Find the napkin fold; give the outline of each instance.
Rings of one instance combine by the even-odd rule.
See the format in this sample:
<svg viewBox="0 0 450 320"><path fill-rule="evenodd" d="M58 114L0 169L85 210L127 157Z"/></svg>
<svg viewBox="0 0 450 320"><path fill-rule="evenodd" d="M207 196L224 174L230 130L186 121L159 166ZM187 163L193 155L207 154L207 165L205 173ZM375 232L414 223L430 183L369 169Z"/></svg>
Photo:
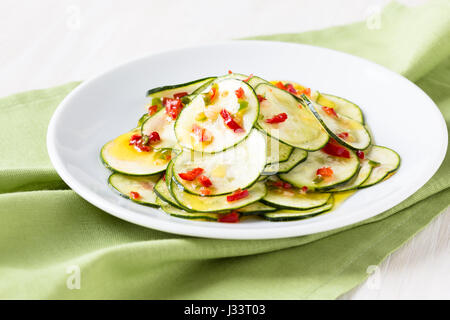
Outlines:
<svg viewBox="0 0 450 320"><path fill-rule="evenodd" d="M450 204L450 157L448 153L440 169L426 185L399 205L375 217L357 224L332 231L288 239L243 241L206 239L175 235L141 227L118 219L91 205L67 187L54 170L48 158L45 142L49 119L62 99L80 83L74 82L53 88L26 92L0 99L0 237L0 299L302 299L334 299L367 279L369 266L377 265L387 256L424 227ZM252 39L261 39L305 43L340 50L372 60L406 76L424 90L438 105L449 127L450 116L450 3L446 1L433 1L426 5L409 8L393 2L364 22L305 33L263 36Z"/></svg>

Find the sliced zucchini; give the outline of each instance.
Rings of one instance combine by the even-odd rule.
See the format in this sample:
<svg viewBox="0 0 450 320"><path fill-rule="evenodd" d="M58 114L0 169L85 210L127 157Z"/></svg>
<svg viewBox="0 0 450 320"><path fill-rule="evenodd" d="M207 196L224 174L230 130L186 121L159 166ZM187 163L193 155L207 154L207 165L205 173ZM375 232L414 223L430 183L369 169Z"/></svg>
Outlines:
<svg viewBox="0 0 450 320"><path fill-rule="evenodd" d="M298 164L306 160L308 154L309 153L304 150L296 148L294 148L294 149L287 161L282 162L278 163L274 163L266 166L264 169L263 173L260 174L262 175L272 175L278 173L284 173L288 172Z"/></svg>
<svg viewBox="0 0 450 320"><path fill-rule="evenodd" d="M173 206L182 209L182 208L178 203L173 197L167 186L167 184L165 180L164 179L160 179L156 184L154 188L154 191L158 198L159 198Z"/></svg>
<svg viewBox="0 0 450 320"><path fill-rule="evenodd" d="M362 150L367 148L371 142L371 138L369 132L361 122L352 119L335 111L336 115L328 114L322 106L310 100L306 95L301 95L305 106L309 108L327 131L334 139L343 145L352 149ZM347 138L340 138L341 134L346 134Z"/></svg>
<svg viewBox="0 0 450 320"><path fill-rule="evenodd" d="M319 150L320 151L310 152L306 160L296 166L287 173L278 175L281 179L299 188L305 186L310 190L322 190L331 188L337 186L350 180L353 176L357 174L360 164L358 158L354 152L349 150L350 158L346 158L329 155ZM330 167L333 172L332 176L321 179L317 175L317 170L323 167Z"/></svg>
<svg viewBox="0 0 450 320"><path fill-rule="evenodd" d="M189 149L201 152L212 153L223 151L236 145L247 137L256 121L259 111L259 102L251 86L245 82L232 78L212 82L218 86L218 96L211 105L206 105L202 94L199 94L192 99L181 112L178 117L175 124L175 133L178 143L182 146ZM221 110L225 110L233 116L235 121L240 122L240 126L244 129L240 132L236 132L225 125L224 120L220 114ZM195 125L202 129L206 129L207 135L211 137L207 141L201 142L192 132ZM240 111L241 106L235 93L239 88L243 88L245 100L247 104L244 109ZM203 91L208 93L210 86Z"/></svg>
<svg viewBox="0 0 450 320"><path fill-rule="evenodd" d="M156 132L160 135L160 140L158 143L152 144L152 148L157 149L168 149L176 148L177 142L175 135L174 128L175 120L173 120L169 117L167 115L164 108L163 108L144 121L141 127L141 134L149 136L152 132Z"/></svg>
<svg viewBox="0 0 450 320"><path fill-rule="evenodd" d="M357 175L356 175L350 180L346 183L330 190L328 191L332 192L343 192L352 190L356 189L363 183L368 179L372 171L373 167L370 165L368 160L363 160L361 161L360 162L360 168Z"/></svg>
<svg viewBox="0 0 450 320"><path fill-rule="evenodd" d="M363 188L368 187L380 182L384 179L391 173L397 170L400 164L400 156L394 151L386 147L377 146L373 146L366 155L366 158L369 159L369 164L374 167L368 179L361 184L358 188Z"/></svg>
<svg viewBox="0 0 450 320"><path fill-rule="evenodd" d="M257 76L253 76L248 80L248 84L254 88L261 83L271 83Z"/></svg>
<svg viewBox="0 0 450 320"><path fill-rule="evenodd" d="M115 189L124 197L133 201L140 204L151 206L159 206L156 202L157 198L158 198L154 191L155 184L160 180L161 175L156 175L145 177L137 177L129 176L118 173L114 173L110 175L108 180L109 184ZM130 192L136 192L139 194L139 198L135 199L130 197Z"/></svg>
<svg viewBox="0 0 450 320"><path fill-rule="evenodd" d="M156 201L163 211L172 216L179 218L194 220L200 220L217 221L218 219L218 214L212 213L189 212L182 209L176 207L166 202L159 198L158 197Z"/></svg>
<svg viewBox="0 0 450 320"><path fill-rule="evenodd" d="M107 143L102 147L100 155L102 160L107 167L114 171L129 175L151 175L162 172L165 170L170 159L168 152L164 150L154 150L147 152L138 151L134 146L129 144L130 138L135 134L140 134L139 128L121 135L115 139Z"/></svg>
<svg viewBox="0 0 450 320"><path fill-rule="evenodd" d="M258 126L269 135L289 145L306 150L316 150L321 148L327 143L329 136L311 112L306 108L301 106L300 102L295 96L268 83L262 83L257 86L255 90L257 94L265 97L260 106L260 115L258 119ZM266 120L281 113L287 113L287 118L284 122L273 124L267 123Z"/></svg>
<svg viewBox="0 0 450 320"><path fill-rule="evenodd" d="M320 105L330 107L334 109L337 113L364 124L364 119L363 114L359 106L352 102L343 98L329 94L323 93L318 92L315 101Z"/></svg>
<svg viewBox="0 0 450 320"><path fill-rule="evenodd" d="M184 192L172 178L171 189L172 195L183 208L191 211L204 212L226 212L241 208L257 201L264 197L267 191L264 183L260 182L256 183L248 189L249 195L242 199L236 201L230 202L227 201L227 195L208 197L204 197Z"/></svg>
<svg viewBox="0 0 450 320"><path fill-rule="evenodd" d="M305 210L294 210L282 209L271 213L267 213L263 215L264 218L271 221L286 221L299 220L313 217L325 212L331 210L334 204L334 199L332 195L329 200L325 205L311 209Z"/></svg>
<svg viewBox="0 0 450 320"><path fill-rule="evenodd" d="M259 201L257 202L256 202L241 208L237 210L240 214L245 216L248 215L254 215L259 214L276 211L278 209L277 208L267 205Z"/></svg>
<svg viewBox="0 0 450 320"><path fill-rule="evenodd" d="M174 159L173 172L174 181L179 185L187 192L201 196L201 191L205 189L199 182L198 179L191 181L183 180L179 175L188 172L196 168L203 168L203 174L212 182L212 186L208 188L210 194L207 196L216 196L230 193L238 189L245 189L254 184L259 177L265 166L266 160L266 144L264 134L254 128L247 138L235 147L220 153L216 153L212 154L196 152L191 150L185 150Z"/></svg>
<svg viewBox="0 0 450 320"><path fill-rule="evenodd" d="M147 96L153 98L161 98L165 97L172 98L175 94L185 92L188 94L190 94L200 87L206 83L213 81L216 77L208 77L204 78L185 83L173 85L159 87L151 89L147 91Z"/></svg>
<svg viewBox="0 0 450 320"><path fill-rule="evenodd" d="M274 164L275 163L287 161L294 149L294 148L284 143L265 134L264 134L266 141L267 156L266 161L266 165Z"/></svg>
<svg viewBox="0 0 450 320"><path fill-rule="evenodd" d="M268 189L267 193L261 201L266 204L279 208L291 209L296 210L305 210L314 208L322 206L326 204L329 200L332 194L330 193L320 193L302 192L299 188L295 188L285 189L281 187L276 187L270 182L268 182Z"/></svg>

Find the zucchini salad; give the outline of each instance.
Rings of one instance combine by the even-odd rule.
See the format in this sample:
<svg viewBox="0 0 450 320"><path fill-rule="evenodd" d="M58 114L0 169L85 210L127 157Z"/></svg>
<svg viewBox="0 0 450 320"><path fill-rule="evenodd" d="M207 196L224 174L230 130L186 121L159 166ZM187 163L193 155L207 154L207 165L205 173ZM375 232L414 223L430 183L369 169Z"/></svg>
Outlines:
<svg viewBox="0 0 450 320"><path fill-rule="evenodd" d="M386 147L375 145L360 108L352 102L340 97L312 90L293 82L283 81L268 81L253 75L249 76L230 72L225 76L205 78L182 84L154 88L147 92L149 102L136 127L105 144L101 150L101 160L113 172L108 179L109 184L123 196L138 204L160 208L169 215L181 218L226 222L238 222L247 216L256 216L272 221L287 221L309 218L329 211L340 202L358 189L370 187L390 177L400 166L400 157L396 152Z"/></svg>

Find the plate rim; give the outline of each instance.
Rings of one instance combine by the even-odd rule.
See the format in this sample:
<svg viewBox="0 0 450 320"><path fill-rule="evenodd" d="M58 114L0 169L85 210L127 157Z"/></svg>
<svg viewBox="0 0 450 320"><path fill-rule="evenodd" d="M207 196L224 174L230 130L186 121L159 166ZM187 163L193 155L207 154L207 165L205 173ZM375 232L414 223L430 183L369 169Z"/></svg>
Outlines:
<svg viewBox="0 0 450 320"><path fill-rule="evenodd" d="M185 46L169 50L164 50L134 58L115 66L84 81L68 94L60 103L54 112L49 122L46 140L47 148L51 163L64 182L81 197L96 207L120 219L145 227L175 234L206 238L243 240L258 239L277 239L294 237L339 229L346 226L350 226L379 215L402 202L413 194L429 181L443 163L448 146L448 135L446 122L440 110L431 98L417 85L403 76L383 66L371 61L348 53L314 45L277 41L253 40L234 40L230 41L219 41L193 46ZM129 65L152 57L189 49L195 49L219 46L234 45L238 42L252 44L262 43L266 45L272 43L279 45L307 47L332 52L332 54L344 55L371 65L375 68L381 69L392 76L408 82L434 106L433 110L440 119L440 130L444 133L440 149L440 154L433 158L433 162L429 164L429 169L418 184L408 187L395 203L383 206L379 204L370 210L364 210L365 214L344 216L334 221L323 221L316 224L307 225L307 228L301 228L301 225L286 225L282 227L257 229L251 229L232 228L232 224L214 224L208 221L208 227L174 223L173 221L154 218L150 215L143 218L138 215L129 215L131 210L105 200L77 181L65 167L58 153L55 141L55 135L59 119L67 106L70 105L70 100L87 86L105 76ZM375 210L376 214L366 212Z"/></svg>

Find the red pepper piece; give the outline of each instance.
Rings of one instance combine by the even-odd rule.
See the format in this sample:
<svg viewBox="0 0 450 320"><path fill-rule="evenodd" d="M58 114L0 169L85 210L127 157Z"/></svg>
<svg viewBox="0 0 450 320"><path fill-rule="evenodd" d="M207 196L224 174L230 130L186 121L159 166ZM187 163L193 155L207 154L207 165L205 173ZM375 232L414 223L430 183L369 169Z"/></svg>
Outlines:
<svg viewBox="0 0 450 320"><path fill-rule="evenodd" d="M261 95L257 95L258 100L261 104L261 102L267 100L265 97Z"/></svg>
<svg viewBox="0 0 450 320"><path fill-rule="evenodd" d="M252 74L250 74L249 77L242 81L247 82L250 80L250 79L254 77L254 75Z"/></svg>
<svg viewBox="0 0 450 320"><path fill-rule="evenodd" d="M134 200L139 199L141 197L139 193L134 191L131 191L130 194L130 198Z"/></svg>
<svg viewBox="0 0 450 320"><path fill-rule="evenodd" d="M321 150L325 153L334 156L345 158L350 158L350 152L344 147L338 144L335 140L331 139L330 140Z"/></svg>
<svg viewBox="0 0 450 320"><path fill-rule="evenodd" d="M349 134L348 132L341 132L343 133L339 133L338 136L339 137L343 139L344 139L348 138Z"/></svg>
<svg viewBox="0 0 450 320"><path fill-rule="evenodd" d="M189 171L185 173L179 173L179 177L183 179L184 180L188 181L192 181L198 176L203 173L204 170L201 168L194 168L194 169Z"/></svg>
<svg viewBox="0 0 450 320"><path fill-rule="evenodd" d="M155 131L151 133L148 137L150 143L157 142L161 140L159 135L158 132Z"/></svg>
<svg viewBox="0 0 450 320"><path fill-rule="evenodd" d="M322 108L328 115L332 116L337 117L337 115L334 109L335 108L331 108L326 106L322 106Z"/></svg>
<svg viewBox="0 0 450 320"><path fill-rule="evenodd" d="M222 109L220 112L220 114L224 121L225 125L229 127L231 129L236 133L243 132L244 130L233 118L231 114L226 109Z"/></svg>
<svg viewBox="0 0 450 320"><path fill-rule="evenodd" d="M295 95L297 94L297 91L292 84L289 83L285 85L287 91Z"/></svg>
<svg viewBox="0 0 450 320"><path fill-rule="evenodd" d="M281 181L277 181L273 183L274 186L285 189L291 189L292 187L292 185L286 182Z"/></svg>
<svg viewBox="0 0 450 320"><path fill-rule="evenodd" d="M129 142L129 145L135 145L141 141L142 136L137 134L133 135L132 135Z"/></svg>
<svg viewBox="0 0 450 320"><path fill-rule="evenodd" d="M189 94L186 92L179 92L181 93L177 93L173 95L174 99L180 99L185 96Z"/></svg>
<svg viewBox="0 0 450 320"><path fill-rule="evenodd" d="M308 187L304 186L301 188L301 192L304 193L306 193L308 191Z"/></svg>
<svg viewBox="0 0 450 320"><path fill-rule="evenodd" d="M311 94L311 89L309 88L307 88L305 89L300 93L307 95L308 96L312 95Z"/></svg>
<svg viewBox="0 0 450 320"><path fill-rule="evenodd" d="M153 105L149 107L148 110L148 115L151 116L157 112L158 108L158 106L157 105Z"/></svg>
<svg viewBox="0 0 450 320"><path fill-rule="evenodd" d="M281 123L285 121L288 117L286 113L281 113L279 114L278 114L269 119L266 119L265 122L271 124L277 123Z"/></svg>
<svg viewBox="0 0 450 320"><path fill-rule="evenodd" d="M239 218L240 216L238 212L237 211L233 211L227 214L223 214L219 215L218 221L221 222L230 223L234 223L239 222Z"/></svg>
<svg viewBox="0 0 450 320"><path fill-rule="evenodd" d="M324 177L331 177L333 174L333 170L329 167L324 167L317 169L316 174L316 175Z"/></svg>
<svg viewBox="0 0 450 320"><path fill-rule="evenodd" d="M228 70L228 74L232 74L232 71L230 70Z"/></svg>
<svg viewBox="0 0 450 320"><path fill-rule="evenodd" d="M236 97L239 99L243 98L244 94L245 94L243 89L241 86L239 89L235 90Z"/></svg>
<svg viewBox="0 0 450 320"><path fill-rule="evenodd" d="M212 182L211 181L208 177L204 175L199 175L201 176L197 176L199 177L197 178L201 185L205 187L209 187L212 186Z"/></svg>
<svg viewBox="0 0 450 320"><path fill-rule="evenodd" d="M286 88L284 84L280 81L275 84L279 89L286 90Z"/></svg>
<svg viewBox="0 0 450 320"><path fill-rule="evenodd" d="M139 151L143 152L147 152L151 151L151 147L142 143L142 136L140 135L132 135L131 139L130 137L129 145L134 145Z"/></svg>
<svg viewBox="0 0 450 320"><path fill-rule="evenodd" d="M248 190L243 190L239 189L234 192L234 193L230 195L226 198L228 202L231 202L236 201L242 199L248 196L249 194Z"/></svg>
<svg viewBox="0 0 450 320"><path fill-rule="evenodd" d="M197 136L198 140L198 141L203 142L210 141L212 137L211 136L206 129L196 124L195 123L192 127L192 132Z"/></svg>
<svg viewBox="0 0 450 320"><path fill-rule="evenodd" d="M359 150L357 150L356 153L358 157L359 158L363 160L365 157L365 155L363 151Z"/></svg>
<svg viewBox="0 0 450 320"><path fill-rule="evenodd" d="M166 112L173 120L177 119L178 116L183 107L183 106L180 99L163 98L163 105L165 106Z"/></svg>
<svg viewBox="0 0 450 320"><path fill-rule="evenodd" d="M201 187L199 191L200 191L200 194L206 196L206 195L210 195L211 194L211 190L206 187Z"/></svg>

